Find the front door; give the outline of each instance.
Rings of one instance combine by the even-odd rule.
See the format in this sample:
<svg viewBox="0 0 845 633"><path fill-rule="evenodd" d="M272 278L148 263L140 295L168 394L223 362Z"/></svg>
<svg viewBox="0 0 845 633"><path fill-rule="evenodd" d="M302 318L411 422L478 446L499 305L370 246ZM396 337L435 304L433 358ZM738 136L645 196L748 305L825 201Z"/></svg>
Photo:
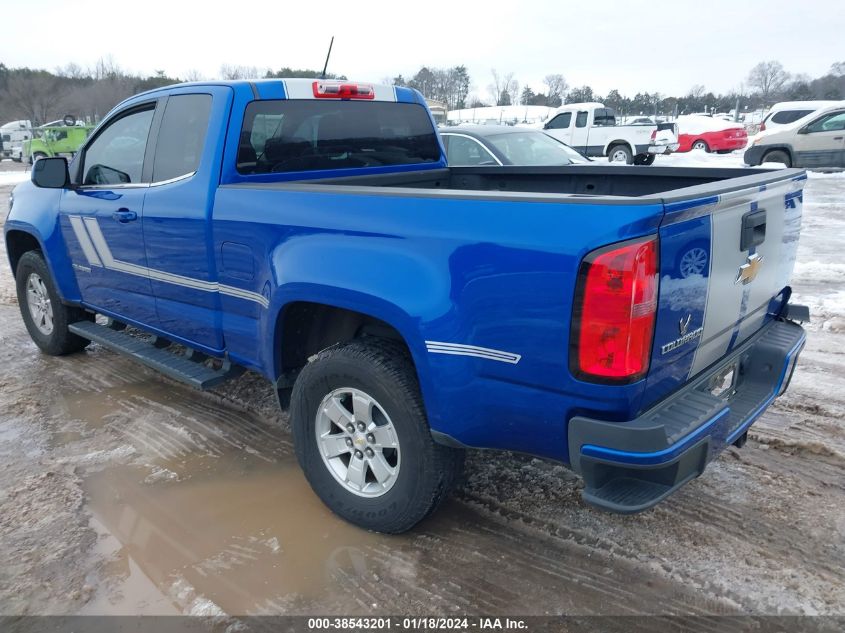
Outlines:
<svg viewBox="0 0 845 633"><path fill-rule="evenodd" d="M145 155L157 101L152 101L118 114L98 132L75 163L74 175L75 187L63 191L60 206L60 222L84 303L114 317L152 326L156 325L156 311L147 269L141 222L144 201L149 181L145 174Z"/></svg>
<svg viewBox="0 0 845 633"><path fill-rule="evenodd" d="M802 131L795 135L795 139L793 143L795 166L804 167L840 167L845 166L845 110L838 110L824 115L807 125Z"/></svg>
<svg viewBox="0 0 845 633"><path fill-rule="evenodd" d="M572 125L573 113L570 111L559 113L548 122L544 127L546 133L555 138L571 146L572 134Z"/></svg>

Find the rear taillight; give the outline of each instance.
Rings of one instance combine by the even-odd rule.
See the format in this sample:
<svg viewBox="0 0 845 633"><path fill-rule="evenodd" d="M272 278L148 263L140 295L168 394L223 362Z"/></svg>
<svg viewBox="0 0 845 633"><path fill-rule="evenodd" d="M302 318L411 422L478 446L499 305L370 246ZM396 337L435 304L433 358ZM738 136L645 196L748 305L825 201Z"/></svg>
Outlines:
<svg viewBox="0 0 845 633"><path fill-rule="evenodd" d="M634 382L644 376L648 368L656 314L658 283L658 254L657 239L653 237L608 246L589 253L583 260L579 271L572 325L570 355L570 367L576 377L593 382L620 383Z"/></svg>
<svg viewBox="0 0 845 633"><path fill-rule="evenodd" d="M762 121L760 125L759 131L761 131L761 132L766 130L765 121Z"/></svg>
<svg viewBox="0 0 845 633"><path fill-rule="evenodd" d="M657 129L656 129L652 131L651 136L651 141L655 141L657 133Z"/></svg>
<svg viewBox="0 0 845 633"><path fill-rule="evenodd" d="M315 81L312 85L313 93L316 98L355 99L374 99L374 86L367 84L348 83L333 81Z"/></svg>

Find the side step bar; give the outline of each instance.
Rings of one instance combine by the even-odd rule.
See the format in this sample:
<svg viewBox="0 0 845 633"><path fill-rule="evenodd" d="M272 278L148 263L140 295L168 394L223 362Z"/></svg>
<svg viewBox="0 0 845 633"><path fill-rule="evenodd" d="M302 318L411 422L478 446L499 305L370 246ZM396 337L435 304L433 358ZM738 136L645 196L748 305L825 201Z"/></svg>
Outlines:
<svg viewBox="0 0 845 633"><path fill-rule="evenodd" d="M193 355L178 356L155 344L134 337L122 331L89 321L81 321L68 325L69 330L77 335L97 343L117 353L125 355L176 380L202 390L214 387L242 373L244 369L232 365L228 359L223 361L223 366L217 370L212 369L199 362L189 359ZM205 357L200 354L196 354L201 359Z"/></svg>

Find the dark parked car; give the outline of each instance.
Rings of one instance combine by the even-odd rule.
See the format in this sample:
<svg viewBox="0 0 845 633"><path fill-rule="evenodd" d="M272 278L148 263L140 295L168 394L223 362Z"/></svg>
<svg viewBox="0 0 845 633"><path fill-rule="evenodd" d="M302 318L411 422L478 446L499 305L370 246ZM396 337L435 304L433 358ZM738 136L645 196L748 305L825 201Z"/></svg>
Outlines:
<svg viewBox="0 0 845 633"><path fill-rule="evenodd" d="M560 141L539 130L526 127L469 125L450 128L439 133L446 148L449 166L503 165L524 166L553 166L588 163L592 161L584 155Z"/></svg>

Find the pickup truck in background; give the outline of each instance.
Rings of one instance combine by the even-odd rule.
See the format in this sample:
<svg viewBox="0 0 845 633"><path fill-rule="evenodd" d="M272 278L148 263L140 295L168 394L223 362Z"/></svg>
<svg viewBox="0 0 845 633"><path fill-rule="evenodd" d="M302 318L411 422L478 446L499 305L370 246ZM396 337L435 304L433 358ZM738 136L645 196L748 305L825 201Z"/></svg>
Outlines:
<svg viewBox="0 0 845 633"><path fill-rule="evenodd" d="M295 79L182 84L136 95L115 107L72 160L45 157L33 165L32 180L15 187L4 232L23 319L35 344L48 355L75 353L94 341L198 388L210 388L248 368L272 380L282 406L289 406L297 458L315 492L337 514L365 528L387 532L406 531L436 508L459 473L465 447L508 449L562 462L584 477L583 500L603 510L632 513L651 507L695 477L727 446L744 444L748 428L787 386L806 336L797 321L807 310L789 304L791 275L799 238L805 173L799 170L706 169L572 165L560 167L449 166L424 98L413 89L348 82ZM177 355L167 349L169 342L186 346L190 353Z"/></svg>
<svg viewBox="0 0 845 633"><path fill-rule="evenodd" d="M590 157L607 157L612 162L641 165L652 165L657 154L669 154L678 148L678 129L674 123L641 123L629 125L617 125L616 112L600 103L574 103L561 106L549 118L543 129L548 134Z"/></svg>

